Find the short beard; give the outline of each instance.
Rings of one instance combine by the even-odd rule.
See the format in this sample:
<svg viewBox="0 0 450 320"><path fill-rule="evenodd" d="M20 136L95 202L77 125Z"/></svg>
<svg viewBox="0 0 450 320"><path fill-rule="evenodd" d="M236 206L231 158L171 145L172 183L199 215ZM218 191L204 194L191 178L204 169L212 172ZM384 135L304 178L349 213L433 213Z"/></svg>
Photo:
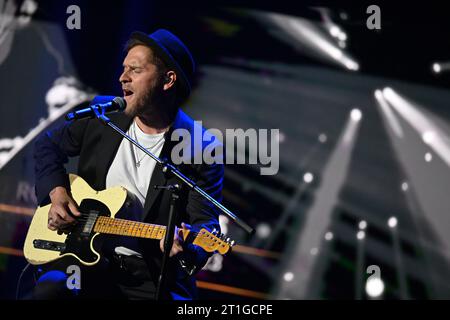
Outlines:
<svg viewBox="0 0 450 320"><path fill-rule="evenodd" d="M142 96L142 98L137 101L133 108L129 108L125 109L125 114L130 117L139 117L141 121L150 126L156 128L165 128L174 120L178 107L175 111L173 106L170 105L174 102L166 97L167 93L162 89L163 85L162 81L158 81L155 85Z"/></svg>
<svg viewBox="0 0 450 320"><path fill-rule="evenodd" d="M141 98L137 100L132 108L126 108L125 113L126 115L133 118L137 116L142 116L146 114L151 114L155 112L157 101L157 96L161 94L160 92L159 83L154 84Z"/></svg>

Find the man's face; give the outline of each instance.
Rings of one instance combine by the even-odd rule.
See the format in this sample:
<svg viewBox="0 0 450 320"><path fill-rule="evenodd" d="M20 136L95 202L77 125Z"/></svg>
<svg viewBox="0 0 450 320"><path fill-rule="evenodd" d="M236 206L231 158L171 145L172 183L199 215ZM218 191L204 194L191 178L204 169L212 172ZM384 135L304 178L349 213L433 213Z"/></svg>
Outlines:
<svg viewBox="0 0 450 320"><path fill-rule="evenodd" d="M127 104L125 112L127 115L134 116L139 115L151 108L158 90L160 90L160 81L157 70L157 66L151 62L152 60L152 52L150 48L142 45L137 45L130 49L123 63L124 70L119 79L122 85L123 94Z"/></svg>

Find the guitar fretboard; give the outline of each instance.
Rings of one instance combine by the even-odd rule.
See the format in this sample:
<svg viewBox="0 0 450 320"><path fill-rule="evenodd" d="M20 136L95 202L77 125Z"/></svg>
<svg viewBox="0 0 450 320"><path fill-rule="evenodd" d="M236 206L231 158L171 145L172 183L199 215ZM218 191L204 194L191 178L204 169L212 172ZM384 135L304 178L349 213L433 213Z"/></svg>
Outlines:
<svg viewBox="0 0 450 320"><path fill-rule="evenodd" d="M97 220L94 227L94 232L110 234L127 236L160 240L160 239L164 238L166 230L165 226L151 224L127 220L117 219L103 216L99 216Z"/></svg>

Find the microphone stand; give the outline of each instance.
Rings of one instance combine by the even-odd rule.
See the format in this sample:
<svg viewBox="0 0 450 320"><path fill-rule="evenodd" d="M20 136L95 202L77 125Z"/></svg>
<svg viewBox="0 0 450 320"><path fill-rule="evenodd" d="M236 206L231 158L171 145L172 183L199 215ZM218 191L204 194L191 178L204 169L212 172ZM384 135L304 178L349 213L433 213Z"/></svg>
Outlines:
<svg viewBox="0 0 450 320"><path fill-rule="evenodd" d="M91 107L95 114L102 124L110 127L158 163L162 165L163 172L171 174L175 177L191 190L193 190L206 199L248 233L252 234L255 230L234 214L224 206L199 187L197 186L195 182L188 178L176 168L166 160L163 160L156 156L129 136L106 117L103 108ZM157 300L161 300L163 298L162 289L165 282L167 271L167 263L173 242L176 218L176 204L178 197L178 192L181 186L175 185L167 188L172 191L171 203L169 215L169 221L166 230L164 245L164 250L162 263L157 292Z"/></svg>
<svg viewBox="0 0 450 320"><path fill-rule="evenodd" d="M169 255L173 244L175 227L177 212L177 207L179 196L179 191L181 190L181 186L178 184L172 184L174 185L162 186L155 186L155 189L168 189L171 193L171 198L170 203L168 224L164 241L164 249L162 262L161 267L161 271L157 287L156 296L157 300L162 300L164 297L164 289L166 285L167 272Z"/></svg>

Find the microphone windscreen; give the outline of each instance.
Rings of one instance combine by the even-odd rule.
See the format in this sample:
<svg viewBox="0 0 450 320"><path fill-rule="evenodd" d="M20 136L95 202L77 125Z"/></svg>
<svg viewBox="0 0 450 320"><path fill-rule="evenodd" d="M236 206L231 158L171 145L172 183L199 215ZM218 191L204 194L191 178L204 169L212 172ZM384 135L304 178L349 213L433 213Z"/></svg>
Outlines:
<svg viewBox="0 0 450 320"><path fill-rule="evenodd" d="M125 110L126 106L126 101L121 97L115 97L113 100L115 103L119 105L119 111L121 111Z"/></svg>

